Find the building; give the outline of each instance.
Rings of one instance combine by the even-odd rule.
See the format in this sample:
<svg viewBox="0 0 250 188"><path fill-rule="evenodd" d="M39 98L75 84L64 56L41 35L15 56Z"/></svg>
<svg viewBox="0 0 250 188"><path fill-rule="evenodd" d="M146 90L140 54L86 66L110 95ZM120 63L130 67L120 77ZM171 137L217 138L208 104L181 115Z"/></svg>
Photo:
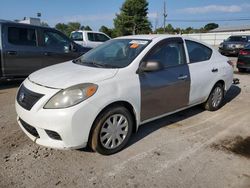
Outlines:
<svg viewBox="0 0 250 188"><path fill-rule="evenodd" d="M41 26L41 23L40 18L30 18L32 17L26 18L26 17L22 20L17 21L20 23L35 25L40 26Z"/></svg>
<svg viewBox="0 0 250 188"><path fill-rule="evenodd" d="M209 32L209 33L213 33L226 32L241 32L250 31L250 25L242 25L240 26L221 26L217 28L210 31Z"/></svg>

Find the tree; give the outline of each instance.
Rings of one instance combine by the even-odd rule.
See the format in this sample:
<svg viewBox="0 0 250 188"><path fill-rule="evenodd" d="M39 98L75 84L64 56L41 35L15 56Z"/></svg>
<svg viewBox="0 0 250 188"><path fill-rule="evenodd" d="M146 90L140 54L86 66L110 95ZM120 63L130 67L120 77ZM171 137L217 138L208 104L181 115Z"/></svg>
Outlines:
<svg viewBox="0 0 250 188"><path fill-rule="evenodd" d="M82 25L78 22L69 22L68 24L68 28L69 32L76 31L76 30L80 30L81 26Z"/></svg>
<svg viewBox="0 0 250 188"><path fill-rule="evenodd" d="M116 37L114 30L109 28L105 26L101 26L99 30L99 31L104 33L111 37L112 38Z"/></svg>
<svg viewBox="0 0 250 188"><path fill-rule="evenodd" d="M87 25L84 30L88 31L92 31L91 27Z"/></svg>
<svg viewBox="0 0 250 188"><path fill-rule="evenodd" d="M215 23L209 23L205 25L204 28L207 32L208 31L215 29L219 27L219 25Z"/></svg>
<svg viewBox="0 0 250 188"><path fill-rule="evenodd" d="M147 16L148 12L148 4L147 0L126 0L123 4L120 10L120 14L116 14L116 18L114 20L115 31L118 36L123 35L140 34L149 33L152 31L151 28L151 24L149 21Z"/></svg>
<svg viewBox="0 0 250 188"><path fill-rule="evenodd" d="M60 31L67 35L69 35L68 30L68 25L63 23L59 23L55 25L55 28Z"/></svg>

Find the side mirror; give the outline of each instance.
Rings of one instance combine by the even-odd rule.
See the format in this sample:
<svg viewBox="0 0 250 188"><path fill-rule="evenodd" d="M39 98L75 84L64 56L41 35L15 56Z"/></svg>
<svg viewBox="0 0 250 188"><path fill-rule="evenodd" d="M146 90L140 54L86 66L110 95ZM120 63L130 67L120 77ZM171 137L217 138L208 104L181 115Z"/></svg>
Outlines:
<svg viewBox="0 0 250 188"><path fill-rule="evenodd" d="M158 71L164 68L162 66L160 63L161 62L155 61L151 60L153 61L148 61L143 63L143 64L140 68L140 72L151 72Z"/></svg>
<svg viewBox="0 0 250 188"><path fill-rule="evenodd" d="M77 48L75 44L73 43L71 43L70 46L70 51L75 52L77 51Z"/></svg>

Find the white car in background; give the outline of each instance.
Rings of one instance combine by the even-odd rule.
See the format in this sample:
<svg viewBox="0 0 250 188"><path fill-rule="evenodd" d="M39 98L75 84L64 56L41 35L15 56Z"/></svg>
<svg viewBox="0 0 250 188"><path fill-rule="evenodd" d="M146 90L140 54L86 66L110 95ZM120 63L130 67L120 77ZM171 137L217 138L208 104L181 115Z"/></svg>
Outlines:
<svg viewBox="0 0 250 188"><path fill-rule="evenodd" d="M94 48L106 41L110 40L111 38L104 33L95 31L89 31L77 30L79 31L75 31L71 32L70 38L75 42L85 47Z"/></svg>
<svg viewBox="0 0 250 188"><path fill-rule="evenodd" d="M18 123L22 129L32 140L38 144L50 147L63 149L68 148L81 148L89 145L93 150L106 155L118 152L128 143L132 133L137 131L139 126L145 123L199 104L204 104L204 108L211 111L217 110L221 107L225 94L229 89L233 80L233 70L226 57L222 56L217 50L197 41L179 36L159 35L139 35L122 37L108 41L102 45L89 51L78 59L39 70L28 77L19 88L16 100L16 107Z"/></svg>

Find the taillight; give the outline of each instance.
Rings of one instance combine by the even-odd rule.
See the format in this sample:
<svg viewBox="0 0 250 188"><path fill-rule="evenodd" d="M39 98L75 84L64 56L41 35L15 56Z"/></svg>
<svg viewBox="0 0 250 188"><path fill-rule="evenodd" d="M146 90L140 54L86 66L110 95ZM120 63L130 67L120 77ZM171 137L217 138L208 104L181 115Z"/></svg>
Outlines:
<svg viewBox="0 0 250 188"><path fill-rule="evenodd" d="M240 50L239 54L242 55L250 55L250 51Z"/></svg>
<svg viewBox="0 0 250 188"><path fill-rule="evenodd" d="M245 65L244 64L243 62L237 62L237 64L241 65Z"/></svg>

